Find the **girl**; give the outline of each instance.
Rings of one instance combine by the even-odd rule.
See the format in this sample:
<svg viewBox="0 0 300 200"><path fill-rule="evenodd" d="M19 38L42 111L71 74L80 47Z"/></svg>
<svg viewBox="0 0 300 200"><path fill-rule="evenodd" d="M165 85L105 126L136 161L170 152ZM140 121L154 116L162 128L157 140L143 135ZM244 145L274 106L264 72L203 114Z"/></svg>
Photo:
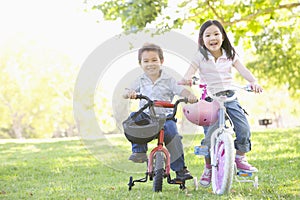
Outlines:
<svg viewBox="0 0 300 200"><path fill-rule="evenodd" d="M231 71L234 67L249 83L252 90L256 93L262 92L262 87L257 84L254 76L241 62L229 40L225 31L221 23L216 20L208 20L201 26L198 40L199 50L196 54L181 83L189 84L191 79L198 69L201 78L207 85L208 94L224 94L231 97L235 94L232 85L233 79ZM232 120L235 128L236 136L234 143L236 150L236 156L235 160L237 169L249 172L257 172L258 170L247 162L245 155L245 153L251 151L250 132L250 128L243 109L241 107L237 99L225 103L226 111ZM211 174L210 155L205 158L205 166L204 171L200 180L200 184L205 187L209 186L211 181ZM208 128L205 137L202 141L202 144L208 146L210 149L210 135L215 130L217 122Z"/></svg>

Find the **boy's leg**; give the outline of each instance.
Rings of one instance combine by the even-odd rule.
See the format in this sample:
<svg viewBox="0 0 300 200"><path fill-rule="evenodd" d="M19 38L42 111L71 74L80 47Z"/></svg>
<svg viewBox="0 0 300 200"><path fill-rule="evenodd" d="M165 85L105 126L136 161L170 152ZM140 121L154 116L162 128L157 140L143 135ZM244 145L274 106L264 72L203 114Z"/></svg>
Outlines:
<svg viewBox="0 0 300 200"><path fill-rule="evenodd" d="M171 169L176 172L176 178L184 180L192 179L193 177L192 176L185 165L183 148L182 141L182 136L179 135L176 124L177 123L172 120L167 120L164 126L164 132L165 134L164 141L168 150L170 154L171 165Z"/></svg>
<svg viewBox="0 0 300 200"><path fill-rule="evenodd" d="M146 153L148 149L147 144L136 144L132 143L132 153L129 158L129 160L132 160L133 162L142 163L147 161L148 160L147 155ZM140 113L136 118L137 121L147 118L149 118L150 117L146 114L144 113ZM132 112L130 116L133 116L134 112L133 113Z"/></svg>
<svg viewBox="0 0 300 200"><path fill-rule="evenodd" d="M138 144L132 143L132 152L135 153L146 153L148 149L147 144Z"/></svg>
<svg viewBox="0 0 300 200"><path fill-rule="evenodd" d="M132 143L132 153L128 159L134 162L138 163L142 163L147 161L148 160L146 152L147 152L147 144L136 144Z"/></svg>

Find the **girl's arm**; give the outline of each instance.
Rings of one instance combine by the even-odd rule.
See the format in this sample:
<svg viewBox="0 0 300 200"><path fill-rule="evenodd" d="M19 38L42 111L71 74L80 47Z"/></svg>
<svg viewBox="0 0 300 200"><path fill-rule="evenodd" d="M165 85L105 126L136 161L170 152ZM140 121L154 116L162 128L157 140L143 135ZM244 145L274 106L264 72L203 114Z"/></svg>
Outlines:
<svg viewBox="0 0 300 200"><path fill-rule="evenodd" d="M197 102L197 97L192 93L188 90L187 89L183 89L180 95L181 96L188 98L188 100L190 103L194 103Z"/></svg>
<svg viewBox="0 0 300 200"><path fill-rule="evenodd" d="M192 63L186 72L183 78L180 82L180 84L186 85L190 84L190 80L191 81L193 76L194 76L197 71L197 67L194 65Z"/></svg>
<svg viewBox="0 0 300 200"><path fill-rule="evenodd" d="M249 69L244 66L238 58L234 63L233 65L237 70L250 84L253 91L256 92L260 93L263 90L262 87L257 84L257 81L253 74L249 71Z"/></svg>

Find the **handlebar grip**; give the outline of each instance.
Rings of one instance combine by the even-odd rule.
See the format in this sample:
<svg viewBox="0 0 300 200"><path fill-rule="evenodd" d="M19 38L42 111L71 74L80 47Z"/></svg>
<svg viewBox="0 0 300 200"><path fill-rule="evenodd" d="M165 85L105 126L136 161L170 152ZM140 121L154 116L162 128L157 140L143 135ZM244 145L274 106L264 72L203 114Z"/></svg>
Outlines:
<svg viewBox="0 0 300 200"><path fill-rule="evenodd" d="M188 103L188 98L186 96L183 100L184 103Z"/></svg>
<svg viewBox="0 0 300 200"><path fill-rule="evenodd" d="M254 92L251 86L252 85L246 85L243 89L248 92Z"/></svg>

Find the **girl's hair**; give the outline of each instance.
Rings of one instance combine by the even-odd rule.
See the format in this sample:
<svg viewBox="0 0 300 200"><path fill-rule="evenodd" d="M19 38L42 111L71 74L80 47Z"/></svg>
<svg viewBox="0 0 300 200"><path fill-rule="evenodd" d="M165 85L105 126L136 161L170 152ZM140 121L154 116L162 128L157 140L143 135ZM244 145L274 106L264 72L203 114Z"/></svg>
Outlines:
<svg viewBox="0 0 300 200"><path fill-rule="evenodd" d="M142 54L145 51L153 51L157 53L161 61L162 60L164 59L163 52L160 46L150 43L145 43L138 51L138 58L139 64L141 64Z"/></svg>
<svg viewBox="0 0 300 200"><path fill-rule="evenodd" d="M208 60L208 52L207 54L208 49L206 48L204 44L203 37L204 32L208 27L212 25L216 25L219 29L222 34L223 38L224 38L223 42L221 46L225 50L227 58L233 60L235 56L236 52L229 40L224 28L220 22L216 20L207 20L201 27L199 33L198 43L200 52L202 53L206 60Z"/></svg>

